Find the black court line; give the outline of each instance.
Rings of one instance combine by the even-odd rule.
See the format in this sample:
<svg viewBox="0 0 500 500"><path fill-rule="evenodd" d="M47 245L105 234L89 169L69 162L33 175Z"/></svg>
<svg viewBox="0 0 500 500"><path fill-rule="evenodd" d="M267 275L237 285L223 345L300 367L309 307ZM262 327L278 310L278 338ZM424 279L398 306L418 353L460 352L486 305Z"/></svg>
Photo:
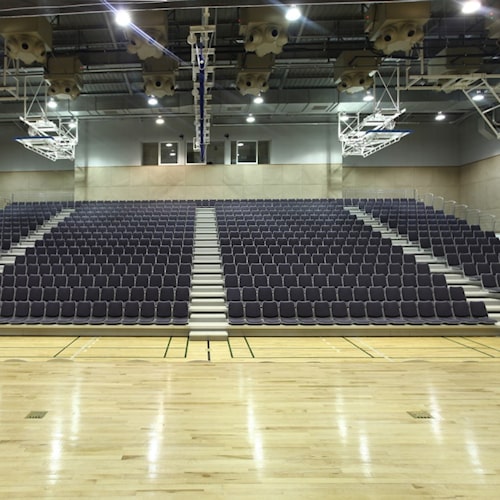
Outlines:
<svg viewBox="0 0 500 500"><path fill-rule="evenodd" d="M251 347L248 341L246 335L244 338L248 348L252 356L252 358L255 358L255 356Z"/></svg>
<svg viewBox="0 0 500 500"><path fill-rule="evenodd" d="M491 357L489 358L494 358L496 357L488 353L484 352L478 347L463 344L457 340L453 339L449 339L450 341L455 343L463 347L467 348L485 355ZM483 346L481 343L475 342L479 345L477 346L481 346L484 348L492 349L497 351L497 349L491 348L487 346Z"/></svg>
<svg viewBox="0 0 500 500"><path fill-rule="evenodd" d="M76 337L67 345L61 349L54 355L51 357L55 358L65 350L68 348L79 339L82 337L77 336L79 337Z"/></svg>
<svg viewBox="0 0 500 500"><path fill-rule="evenodd" d="M359 346L352 342L349 338L345 337L342 337L354 347L358 349L366 354L371 358L376 358L371 353Z"/></svg>
<svg viewBox="0 0 500 500"><path fill-rule="evenodd" d="M233 358L234 358L229 337L228 337L226 341L228 345L229 351L232 359Z"/></svg>
<svg viewBox="0 0 500 500"><path fill-rule="evenodd" d="M207 360L210 361L211 361L210 350L210 340L207 340Z"/></svg>
<svg viewBox="0 0 500 500"><path fill-rule="evenodd" d="M163 358L166 358L168 350L169 350L170 344L172 340L172 337L170 337L168 342L164 353Z"/></svg>

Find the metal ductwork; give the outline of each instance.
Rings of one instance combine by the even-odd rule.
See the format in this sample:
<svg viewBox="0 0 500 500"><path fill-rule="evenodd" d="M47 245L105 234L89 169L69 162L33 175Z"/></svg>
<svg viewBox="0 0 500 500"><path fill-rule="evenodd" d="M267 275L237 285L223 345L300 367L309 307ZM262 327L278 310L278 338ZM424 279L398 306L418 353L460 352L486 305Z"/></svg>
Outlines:
<svg viewBox="0 0 500 500"><path fill-rule="evenodd" d="M354 93L366 90L372 86L374 81L372 75L378 69L380 62L380 58L374 56L366 51L360 50L358 51L344 51L337 59L334 66L335 81L339 92L343 92Z"/></svg>
<svg viewBox="0 0 500 500"><path fill-rule="evenodd" d="M402 2L382 3L372 4L367 12L365 26L365 31L368 35L370 40L374 42L374 47L385 54L389 55L395 52L403 52L408 53L414 45L423 40L424 36L423 27L429 19L431 14L431 6L429 1L422 1L418 2Z"/></svg>
<svg viewBox="0 0 500 500"><path fill-rule="evenodd" d="M148 95L158 97L171 96L175 93L176 77L179 63L165 56L160 59L151 58L146 60L143 65L143 76L145 92Z"/></svg>
<svg viewBox="0 0 500 500"><path fill-rule="evenodd" d="M81 72L82 65L77 56L68 56L64 57L55 57L49 58L47 66L47 72L45 78L49 84L48 95L60 99L76 99L80 94L83 87L83 80Z"/></svg>
<svg viewBox="0 0 500 500"><path fill-rule="evenodd" d="M45 64L47 59L47 52L52 49L52 27L46 18L42 17L34 17L32 18L10 18L0 19L0 33L5 40L6 55L13 60L18 60L29 65L35 63Z"/></svg>
<svg viewBox="0 0 500 500"><path fill-rule="evenodd" d="M127 47L127 51L132 54L136 54L142 61L151 58L159 59L164 55L163 48L166 47L168 41L167 18L167 13L164 11L140 11L134 13L134 27L139 29L131 29L128 31L129 43Z"/></svg>
<svg viewBox="0 0 500 500"><path fill-rule="evenodd" d="M257 56L262 57L268 54L278 54L282 52L283 47L288 41L287 29L288 27L288 22L285 18L283 9L279 7L257 7L253 8L244 8L240 9L240 34L245 36L245 41L244 43L246 52L255 52Z"/></svg>
<svg viewBox="0 0 500 500"><path fill-rule="evenodd" d="M274 54L268 54L262 57L259 57L252 53L247 53L240 56L239 61L240 70L237 76L236 84L238 89L242 95L246 95L250 94L255 96L268 90L268 81L271 73L275 58Z"/></svg>
<svg viewBox="0 0 500 500"><path fill-rule="evenodd" d="M439 52L437 56L428 60L428 75L461 75L474 73L478 71L482 63L483 57L482 51L476 47L468 47L450 48L448 47Z"/></svg>

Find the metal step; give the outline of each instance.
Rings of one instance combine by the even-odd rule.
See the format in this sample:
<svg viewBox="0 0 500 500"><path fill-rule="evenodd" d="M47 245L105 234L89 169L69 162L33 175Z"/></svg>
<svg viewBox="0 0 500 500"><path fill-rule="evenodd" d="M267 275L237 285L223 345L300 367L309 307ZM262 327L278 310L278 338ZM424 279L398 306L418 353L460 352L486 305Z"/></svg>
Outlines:
<svg viewBox="0 0 500 500"><path fill-rule="evenodd" d="M224 341L228 339L228 334L226 330L209 330L203 329L205 330L196 330L190 331L189 336L190 341Z"/></svg>

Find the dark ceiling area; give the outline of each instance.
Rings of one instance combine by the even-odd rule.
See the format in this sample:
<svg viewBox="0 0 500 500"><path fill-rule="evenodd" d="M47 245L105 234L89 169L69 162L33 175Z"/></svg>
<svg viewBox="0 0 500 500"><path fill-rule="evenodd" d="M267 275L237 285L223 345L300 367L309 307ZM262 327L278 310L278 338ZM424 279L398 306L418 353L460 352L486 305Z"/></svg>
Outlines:
<svg viewBox="0 0 500 500"><path fill-rule="evenodd" d="M44 16L52 26L52 46L48 58L77 56L81 64L82 91L76 99L62 102L62 111L84 119L123 116L147 117L162 114L176 116L193 116L191 47L187 40L192 26L202 25L204 19L216 28L213 36L214 62L214 84L211 90L212 120L214 124L241 124L250 111L263 123L290 123L335 122L339 112L362 112L368 108L362 99L364 92L338 92L335 63L345 51L363 51L367 58L380 58L379 79L375 78L375 88L385 79L392 91L400 90L399 97L406 110L401 120L408 122L428 122L438 109L448 114L452 122L461 121L477 111L457 85L445 92L429 87L422 81L419 88L409 88L409 76L428 72L429 63L444 58L443 51L450 51L457 59L481 61L475 72L486 75L493 90L500 89L500 44L488 27L500 17L497 2L483 2L482 10L469 16L462 13L460 1L432 0L430 16L424 27L424 39L408 51L400 51L387 55L378 50L366 32L367 11L374 2L322 1L297 1L303 17L288 24L288 40L281 53L275 55L262 106L253 104L251 95L242 95L236 85L245 48L241 28L241 9L271 5L285 8L290 2L249 1L236 3L228 0L210 1L125 1L115 2L83 1L72 3L61 0L32 1L24 0L1 0L0 19ZM165 48L179 60L173 95L162 96L155 107L148 106L145 88L143 60L128 51L131 33L115 24L112 10L128 8L133 16L147 10L167 17L168 33ZM4 74L4 85L13 83L8 79L26 75L43 77L47 70L43 64L21 64L14 75L11 70ZM18 118L23 102L3 96L0 102L0 121ZM395 78L396 69L399 73L399 85ZM382 4L402 2L376 2Z"/></svg>

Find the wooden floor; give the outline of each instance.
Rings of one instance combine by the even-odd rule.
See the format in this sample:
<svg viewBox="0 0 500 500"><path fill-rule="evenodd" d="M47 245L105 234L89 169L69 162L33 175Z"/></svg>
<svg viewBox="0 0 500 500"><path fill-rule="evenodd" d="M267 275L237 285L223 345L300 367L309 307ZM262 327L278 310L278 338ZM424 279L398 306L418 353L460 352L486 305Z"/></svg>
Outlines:
<svg viewBox="0 0 500 500"><path fill-rule="evenodd" d="M278 499L391 499L424 498L497 499L500 495L500 337L363 338L235 338L225 342L188 342L186 338L35 337L0 337L0 498L45 498ZM44 418L25 418L32 412Z"/></svg>

